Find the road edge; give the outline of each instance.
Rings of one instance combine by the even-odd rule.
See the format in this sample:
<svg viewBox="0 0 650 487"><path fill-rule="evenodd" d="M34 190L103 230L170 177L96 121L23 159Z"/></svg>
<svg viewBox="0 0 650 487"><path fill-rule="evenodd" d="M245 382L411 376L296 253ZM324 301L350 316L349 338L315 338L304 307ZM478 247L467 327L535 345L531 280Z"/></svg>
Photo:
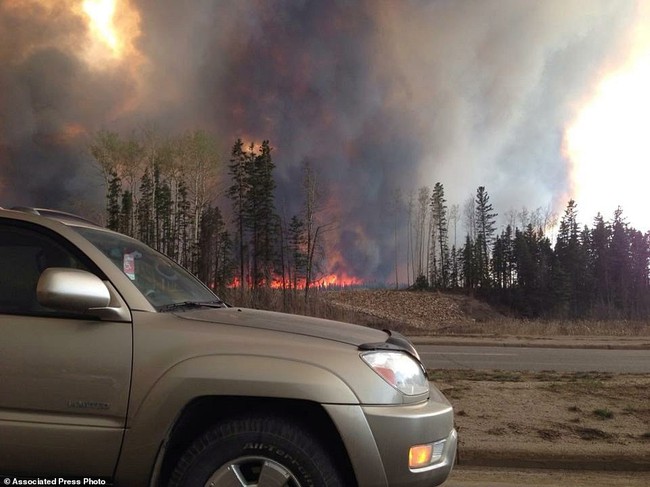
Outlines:
<svg viewBox="0 0 650 487"><path fill-rule="evenodd" d="M462 467L466 466L477 467L494 467L520 469L584 470L589 471L627 471L646 472L650 471L650 457L641 454L635 455L620 455L615 453L607 454L592 454L586 455L561 453L553 454L546 453L542 455L536 452L518 451L488 451L477 448L464 449L459 450L457 461L457 466Z"/></svg>
<svg viewBox="0 0 650 487"><path fill-rule="evenodd" d="M584 336L537 337L531 336L503 336L459 335L409 335L409 339L416 345L469 346L492 346L515 347L550 348L586 349L638 350L650 350L650 336L630 337L606 337Z"/></svg>

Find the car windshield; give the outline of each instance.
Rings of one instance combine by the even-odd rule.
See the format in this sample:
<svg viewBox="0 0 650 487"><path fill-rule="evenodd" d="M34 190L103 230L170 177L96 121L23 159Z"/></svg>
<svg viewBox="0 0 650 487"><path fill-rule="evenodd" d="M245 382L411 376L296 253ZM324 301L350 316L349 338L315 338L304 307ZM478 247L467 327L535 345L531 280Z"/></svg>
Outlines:
<svg viewBox="0 0 650 487"><path fill-rule="evenodd" d="M153 306L159 311L166 311L175 310L185 306L189 307L199 305L214 305L221 304L220 299L190 273L170 259L161 253L156 251L139 241L123 235L99 229L73 226L72 228L89 241L113 262L115 266L127 276Z"/></svg>

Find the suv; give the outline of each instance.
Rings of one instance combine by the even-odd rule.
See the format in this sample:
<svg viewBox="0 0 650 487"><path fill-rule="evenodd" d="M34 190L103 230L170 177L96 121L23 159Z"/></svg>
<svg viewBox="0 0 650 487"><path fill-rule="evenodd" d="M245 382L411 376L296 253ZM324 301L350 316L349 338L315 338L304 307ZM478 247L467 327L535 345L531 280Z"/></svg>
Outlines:
<svg viewBox="0 0 650 487"><path fill-rule="evenodd" d="M181 266L135 239L105 229L74 216L50 210L0 210L0 475L5 475L4 485L44 485L48 478L66 485L174 486L428 486L444 483L454 464L457 442L451 405L429 381L415 348L400 334L332 321L228 306Z"/></svg>

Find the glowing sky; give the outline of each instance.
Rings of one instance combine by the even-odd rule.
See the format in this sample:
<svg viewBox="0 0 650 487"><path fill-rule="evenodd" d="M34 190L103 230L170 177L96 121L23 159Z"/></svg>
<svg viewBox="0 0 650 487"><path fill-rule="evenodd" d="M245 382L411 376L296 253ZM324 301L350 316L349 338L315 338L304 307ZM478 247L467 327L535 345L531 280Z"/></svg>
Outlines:
<svg viewBox="0 0 650 487"><path fill-rule="evenodd" d="M594 87L578 108L575 119L568 124L565 134L564 150L570 166L571 188L570 195L578 202L581 214L593 217L599 212L606 218L611 218L615 209L620 206L629 223L641 230L650 230L650 214L648 200L650 174L650 4L641 2L639 6L636 24L622 50L621 56L612 60L600 79L595 80Z"/></svg>

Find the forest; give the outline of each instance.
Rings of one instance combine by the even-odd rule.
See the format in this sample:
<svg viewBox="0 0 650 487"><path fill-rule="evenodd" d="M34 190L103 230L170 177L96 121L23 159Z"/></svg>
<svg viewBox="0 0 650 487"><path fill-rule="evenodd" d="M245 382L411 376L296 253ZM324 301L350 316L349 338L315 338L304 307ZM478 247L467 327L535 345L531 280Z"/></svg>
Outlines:
<svg viewBox="0 0 650 487"><path fill-rule="evenodd" d="M318 174L308 161L301 164L300 211L288 217L280 215L276 208L273 150L269 140L245 145L241 139L236 140L225 158L214 138L201 130L164 138L150 129L128 137L106 130L95 133L89 149L102 174L106 190L106 227L137 238L181 263L218 293L235 290L253 297L270 288L281 290L285 301L308 299L310 291L323 285L325 250L323 239L331 223L323 222L323 199ZM504 230L497 231L498 212L492 206L487 189L481 185L463 206L447 204L443 182L436 182L432 189L424 185L405 201L398 190L394 195L395 239L406 241L406 250L389 258L395 263L395 282L384 285L399 287L398 268L406 268L406 286L411 289L466 293L485 300L517 316L530 318L611 319L643 320L650 316L650 233L643 233L629 226L620 207L608 221L598 213L590 226L578 226L576 201L570 200L560 218L544 210L509 212ZM408 218L406 235L397 235L400 218ZM461 217L464 236L458 236Z"/></svg>

